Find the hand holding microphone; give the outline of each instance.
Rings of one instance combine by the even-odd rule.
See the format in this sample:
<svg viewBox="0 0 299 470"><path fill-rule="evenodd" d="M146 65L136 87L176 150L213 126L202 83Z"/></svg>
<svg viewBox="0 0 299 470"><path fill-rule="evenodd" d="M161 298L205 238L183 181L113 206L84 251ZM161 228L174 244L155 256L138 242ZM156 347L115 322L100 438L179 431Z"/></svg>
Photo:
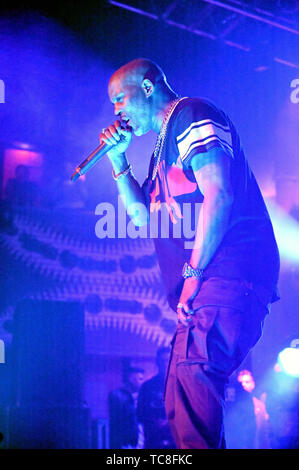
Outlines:
<svg viewBox="0 0 299 470"><path fill-rule="evenodd" d="M104 142L106 144L112 146L111 150L107 152L107 156L113 163L115 158L122 154L124 154L131 142L132 138L132 128L124 123L122 123L117 119L114 124L105 129L103 129L100 135L100 143Z"/></svg>
<svg viewBox="0 0 299 470"><path fill-rule="evenodd" d="M76 169L71 178L74 181L90 169L102 158L107 154L108 157L113 165L116 172L118 172L118 169L123 167L124 161L126 161L124 154L131 142L132 138L132 128L124 123L117 120L114 124L105 129L103 129L100 135L100 146L95 149Z"/></svg>

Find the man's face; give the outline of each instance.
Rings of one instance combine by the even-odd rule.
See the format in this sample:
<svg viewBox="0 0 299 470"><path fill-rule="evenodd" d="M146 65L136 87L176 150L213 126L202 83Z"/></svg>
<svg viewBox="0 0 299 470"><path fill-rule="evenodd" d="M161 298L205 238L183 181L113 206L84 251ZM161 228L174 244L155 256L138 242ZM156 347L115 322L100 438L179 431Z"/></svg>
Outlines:
<svg viewBox="0 0 299 470"><path fill-rule="evenodd" d="M108 91L111 102L114 104L115 114L121 118L122 120L127 122L127 125L131 126L135 135L140 136L146 134L151 128L151 106L142 88L141 83L140 85L128 76L115 73L110 81Z"/></svg>
<svg viewBox="0 0 299 470"><path fill-rule="evenodd" d="M253 378L251 374L244 374L238 379L241 383L245 391L250 392L252 392L253 391L255 387L255 383Z"/></svg>
<svg viewBox="0 0 299 470"><path fill-rule="evenodd" d="M136 391L138 391L143 382L143 379L144 377L142 372L132 372L129 377L129 381L133 390Z"/></svg>

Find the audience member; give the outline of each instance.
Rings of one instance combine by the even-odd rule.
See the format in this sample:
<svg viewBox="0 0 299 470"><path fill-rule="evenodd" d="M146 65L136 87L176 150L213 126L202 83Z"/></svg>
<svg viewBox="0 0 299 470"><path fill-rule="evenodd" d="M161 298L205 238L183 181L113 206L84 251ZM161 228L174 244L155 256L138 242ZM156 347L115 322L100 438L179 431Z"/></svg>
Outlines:
<svg viewBox="0 0 299 470"><path fill-rule="evenodd" d="M138 393L143 380L143 376L144 370L136 367L126 366L123 372L123 384L121 387L111 391L108 398L109 412L109 431L110 449L133 449L144 448L143 437L142 426L138 423L136 411L137 405Z"/></svg>
<svg viewBox="0 0 299 470"><path fill-rule="evenodd" d="M156 356L156 363L158 368L158 372L155 376L143 383L139 392L137 412L138 420L142 423L144 432L145 446L146 449L160 449L175 448L175 444L169 427L164 405L163 397L165 380L169 358L170 348L166 347L162 347L158 349Z"/></svg>
<svg viewBox="0 0 299 470"><path fill-rule="evenodd" d="M238 380L241 384L244 390L250 394L253 403L254 409L256 426L255 443L254 448L263 449L270 447L269 436L269 415L267 412L265 404L261 397L258 398L254 392L256 386L255 381L252 374L249 370L241 370L238 375Z"/></svg>
<svg viewBox="0 0 299 470"><path fill-rule="evenodd" d="M27 206L38 206L41 201L41 196L40 189L36 182L30 180L30 170L28 166L22 165L18 165L15 170L15 177L8 179L5 189L5 193L4 197L6 201L14 205Z"/></svg>

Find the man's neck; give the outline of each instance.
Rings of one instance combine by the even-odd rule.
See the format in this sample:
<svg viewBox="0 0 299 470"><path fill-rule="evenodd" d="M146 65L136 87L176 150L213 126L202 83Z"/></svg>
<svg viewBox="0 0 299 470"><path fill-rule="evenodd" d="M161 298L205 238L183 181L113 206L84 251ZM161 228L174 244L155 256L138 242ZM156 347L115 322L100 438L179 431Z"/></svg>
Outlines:
<svg viewBox="0 0 299 470"><path fill-rule="evenodd" d="M161 129L164 117L167 112L172 101L178 98L178 95L173 92L171 92L168 94L163 96L163 97L158 104L157 102L156 111L153 120L153 128L154 132L159 133Z"/></svg>

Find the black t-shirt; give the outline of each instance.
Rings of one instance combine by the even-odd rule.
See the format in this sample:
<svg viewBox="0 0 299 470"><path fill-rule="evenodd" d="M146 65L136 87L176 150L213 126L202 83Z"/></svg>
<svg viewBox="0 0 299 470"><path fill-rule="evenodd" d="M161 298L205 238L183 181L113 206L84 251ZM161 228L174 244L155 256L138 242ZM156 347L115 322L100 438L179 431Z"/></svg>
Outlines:
<svg viewBox="0 0 299 470"><path fill-rule="evenodd" d="M205 269L205 278L217 276L229 278L242 278L263 286L273 292L273 301L278 299L276 294L279 269L279 255L269 215L258 185L245 157L236 129L228 116L208 100L196 98L185 98L179 102L170 119L156 178L152 180L154 164L154 155L151 159L148 176L143 185L151 218L151 235L154 240L161 270L170 305L175 311L183 284L182 273L184 262L190 260L195 232L195 227L204 197L200 191L190 164L193 157L204 159L208 151L215 147L221 147L231 160L231 180L234 196L229 223L225 236L209 264Z"/></svg>

